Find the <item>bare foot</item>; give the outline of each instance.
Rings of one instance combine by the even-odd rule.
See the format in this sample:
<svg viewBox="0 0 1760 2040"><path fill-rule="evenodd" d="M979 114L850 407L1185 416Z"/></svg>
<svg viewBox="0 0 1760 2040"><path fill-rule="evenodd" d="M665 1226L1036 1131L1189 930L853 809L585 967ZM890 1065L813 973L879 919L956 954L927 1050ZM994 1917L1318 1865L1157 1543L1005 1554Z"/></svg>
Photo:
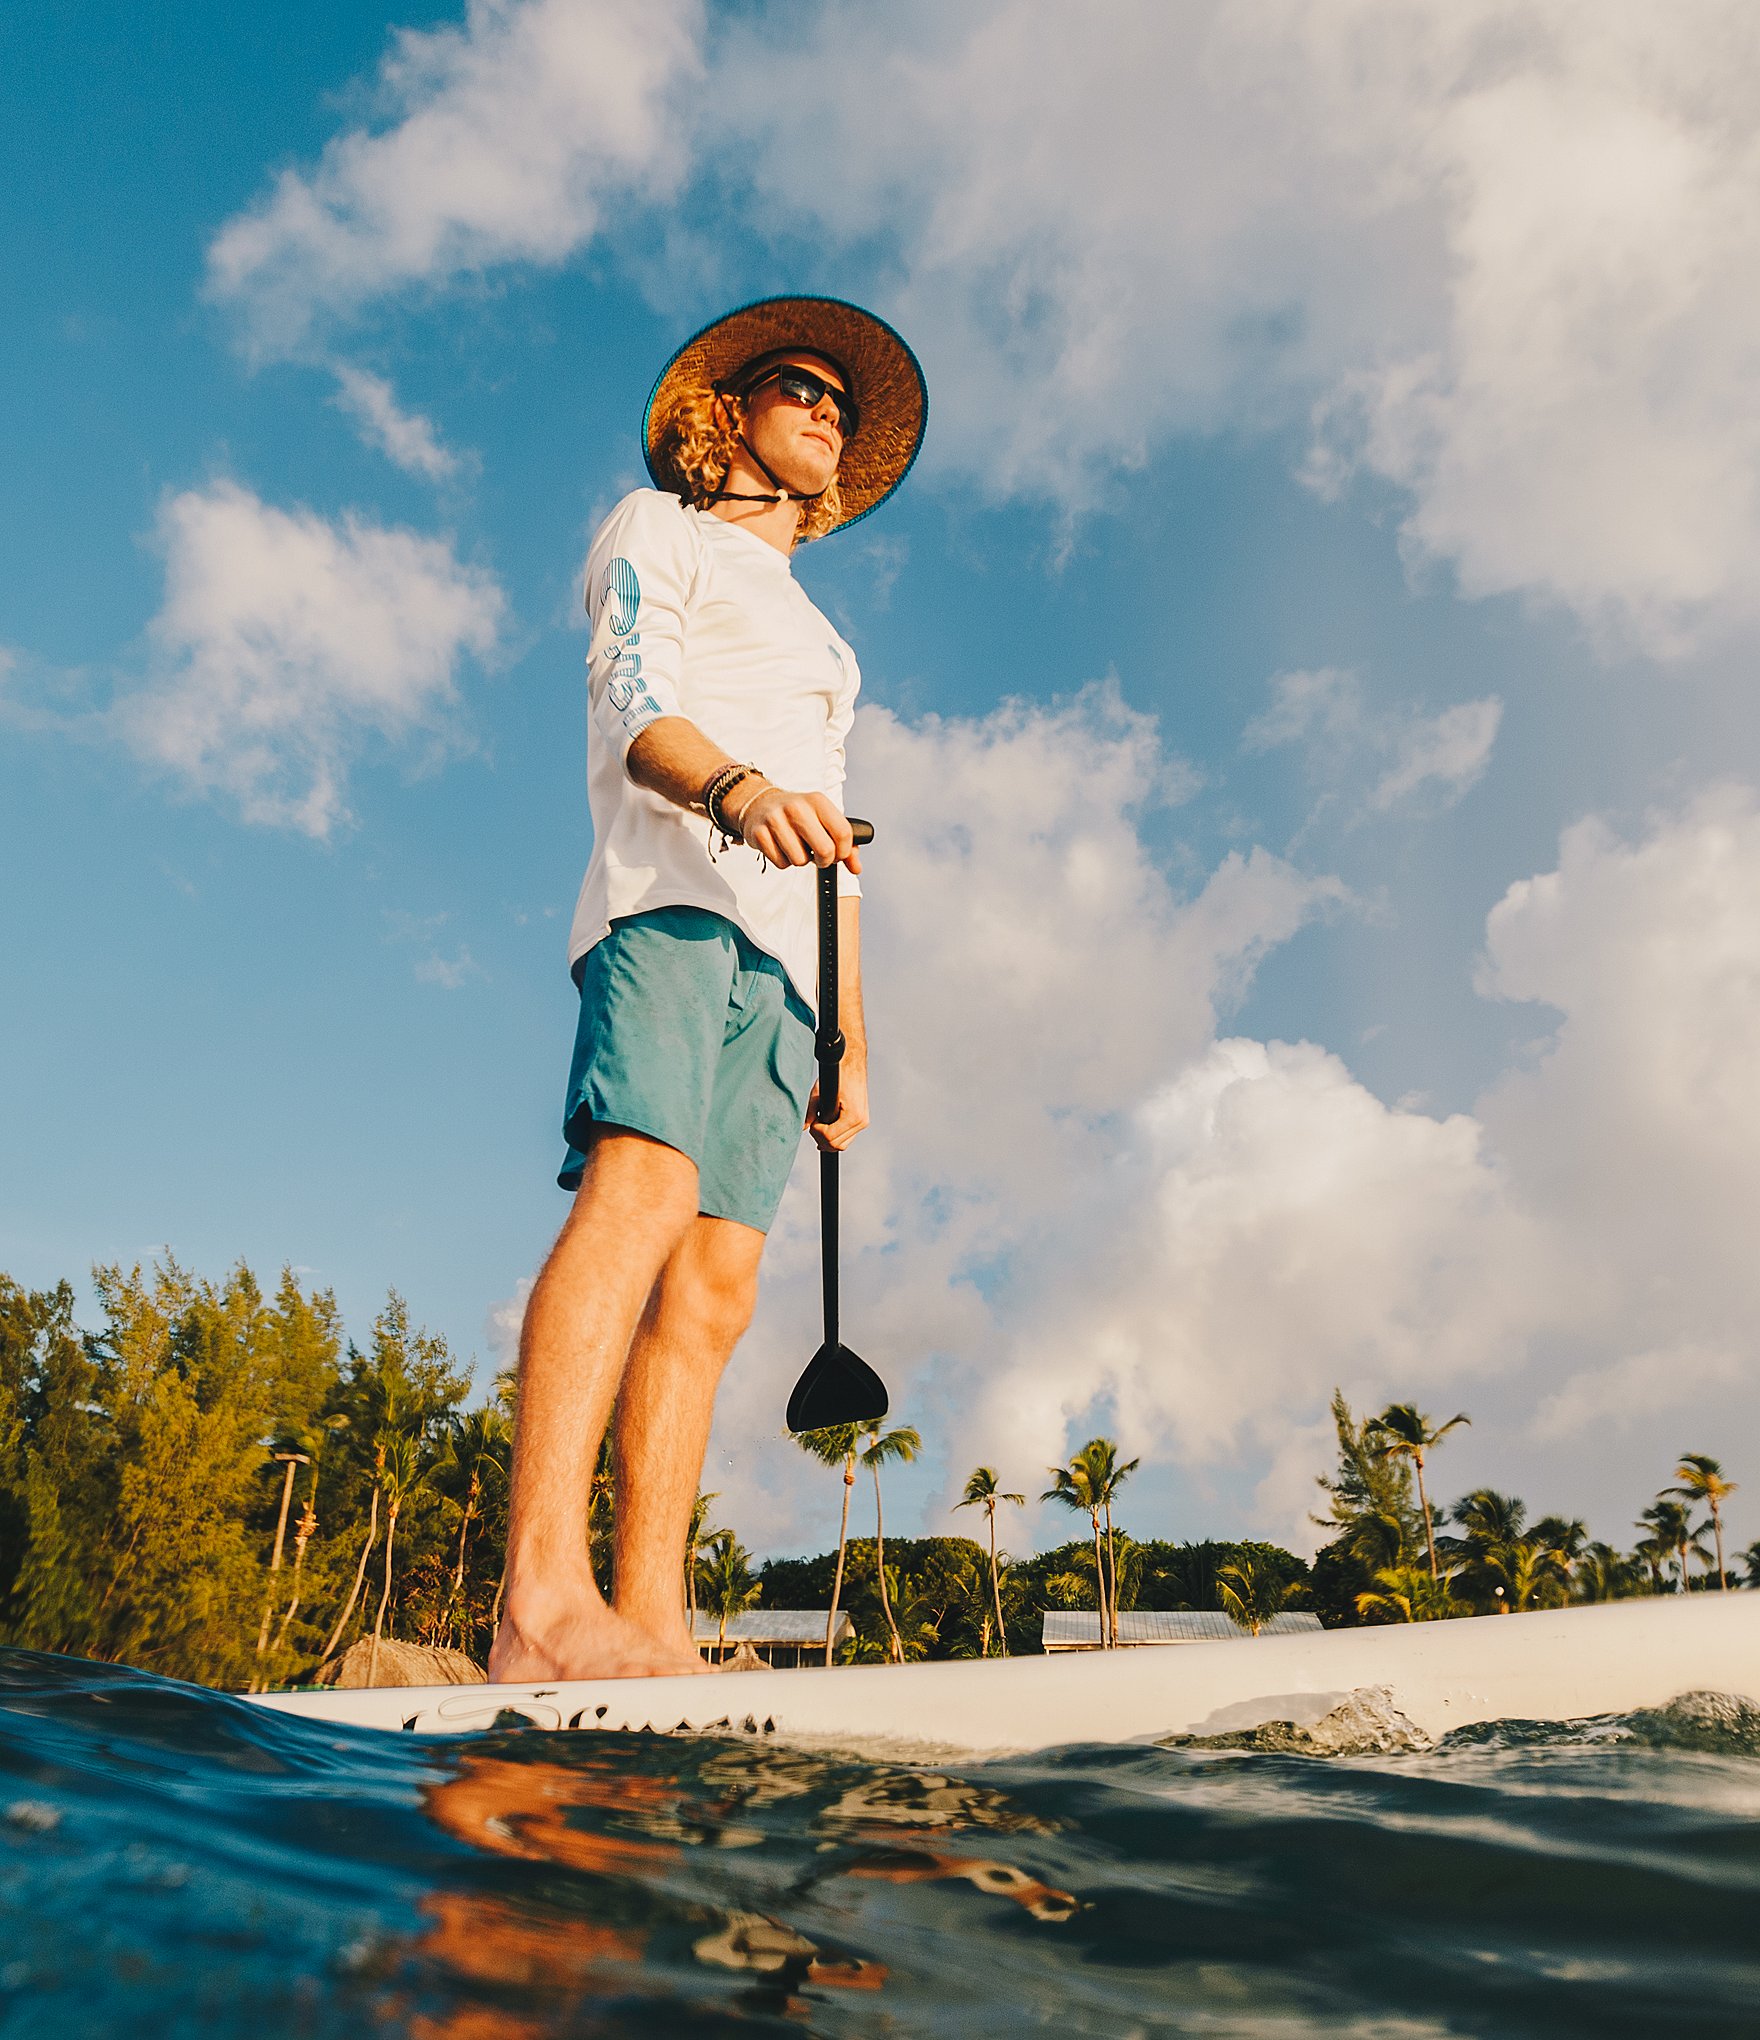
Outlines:
<svg viewBox="0 0 1760 2040"><path fill-rule="evenodd" d="M666 1653L680 1673L718 1673L722 1667L704 1660L682 1619L669 1616L662 1618L637 1613L624 1616L644 1630L658 1649Z"/></svg>
<svg viewBox="0 0 1760 2040"><path fill-rule="evenodd" d="M687 1675L708 1670L694 1650L683 1652L674 1644L664 1643L596 1598L516 1600L510 1593L487 1666L490 1683L536 1684L576 1680Z"/></svg>

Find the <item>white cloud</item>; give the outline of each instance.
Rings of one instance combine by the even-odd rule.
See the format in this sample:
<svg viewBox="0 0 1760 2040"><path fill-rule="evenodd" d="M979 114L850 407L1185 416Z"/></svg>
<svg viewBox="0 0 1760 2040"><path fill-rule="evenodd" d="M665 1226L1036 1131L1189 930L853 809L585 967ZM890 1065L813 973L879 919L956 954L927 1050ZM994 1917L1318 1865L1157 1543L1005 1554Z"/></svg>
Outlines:
<svg viewBox="0 0 1760 2040"><path fill-rule="evenodd" d="M484 979L486 975L467 946L460 944L452 957L444 957L436 950L414 964L414 974L417 980L450 991L462 989L467 983Z"/></svg>
<svg viewBox="0 0 1760 2040"><path fill-rule="evenodd" d="M526 1310L537 1277L529 1274L520 1278L513 1293L492 1305L485 1317L485 1337L497 1372L508 1370L516 1365Z"/></svg>
<svg viewBox="0 0 1760 2040"><path fill-rule="evenodd" d="M1701 1409L1720 1392L1741 1393L1743 1371L1739 1356L1728 1348L1707 1348L1689 1340L1658 1350L1644 1350L1612 1364L1575 1371L1541 1402L1533 1418L1533 1436L1543 1444L1579 1439L1593 1441L1597 1433L1628 1431L1638 1424L1652 1425L1659 1417Z"/></svg>
<svg viewBox="0 0 1760 2040"><path fill-rule="evenodd" d="M323 839L347 818L348 770L365 745L443 739L461 658L492 654L505 603L491 576L460 562L446 542L348 516L334 523L309 511L276 509L236 483L224 482L170 496L161 507L156 534L166 562L165 602L149 629L156 669L153 680L115 706L111 725L140 756L201 791L227 795L247 821L289 826Z"/></svg>
<svg viewBox="0 0 1760 2040"><path fill-rule="evenodd" d="M923 345L938 406L930 458L1000 493L1039 493L1079 507L1173 434L1316 421L1313 480L1335 488L1360 468L1406 492L1405 540L1414 558L1447 561L1469 594L1536 593L1659 650L1757 611L1751 560L1760 541L1760 406L1753 401L1760 312L1760 145L1747 115L1760 74L1760 21L1738 0L1675 11L1587 0L1516 11L1495 0L1293 0L1252 8L1121 1L1097 17L1050 0L1001 0L954 10L923 1L864 14L831 8L785 52L757 25L720 99L751 146L767 200L852 248L877 235L897 253L887 307ZM830 92L831 153L791 111Z"/></svg>
<svg viewBox="0 0 1760 2040"><path fill-rule="evenodd" d="M436 482L448 479L459 471L460 457L444 446L429 418L401 410L389 381L349 364L339 363L332 366L338 387L334 402L354 419L364 440L406 471Z"/></svg>
<svg viewBox="0 0 1760 2040"><path fill-rule="evenodd" d="M669 192L687 160L680 92L694 84L702 10L693 0L472 0L462 27L399 31L377 79L383 123L353 128L332 140L310 174L287 169L257 206L225 224L209 250L209 294L238 311L254 346L268 354L297 351L329 314L348 314L389 291L480 273L510 262L559 264L599 229L609 211Z"/></svg>
<svg viewBox="0 0 1760 2040"><path fill-rule="evenodd" d="M386 942L417 945L426 952L411 965L416 980L453 992L474 981L487 981L487 974L475 959L467 944L459 943L450 957L441 954L435 939L451 918L445 910L421 917L401 908L381 910Z"/></svg>
<svg viewBox="0 0 1760 2040"><path fill-rule="evenodd" d="M1270 704L1243 730L1242 748L1259 753L1288 745L1301 748L1311 777L1326 784L1330 795L1340 793L1353 778L1360 780L1364 760L1389 760L1361 796L1368 810L1384 813L1424 793L1434 809L1450 807L1477 783L1487 768L1501 722L1503 702L1494 696L1455 705L1429 717L1409 709L1372 709L1358 674L1345 669L1285 671L1272 677Z"/></svg>
<svg viewBox="0 0 1760 2040"><path fill-rule="evenodd" d="M1272 678L1270 705L1250 722L1243 734L1243 746L1250 751L1263 751L1291 744L1301 744L1335 750L1358 741L1366 718L1360 677L1346 669L1324 668L1281 672Z"/></svg>
<svg viewBox="0 0 1760 2040"><path fill-rule="evenodd" d="M1502 703L1496 696L1454 706L1432 718L1420 719L1398 733L1395 762L1370 791L1369 807L1384 811L1422 790L1431 790L1442 804L1451 805L1478 782L1488 763L1502 717Z"/></svg>

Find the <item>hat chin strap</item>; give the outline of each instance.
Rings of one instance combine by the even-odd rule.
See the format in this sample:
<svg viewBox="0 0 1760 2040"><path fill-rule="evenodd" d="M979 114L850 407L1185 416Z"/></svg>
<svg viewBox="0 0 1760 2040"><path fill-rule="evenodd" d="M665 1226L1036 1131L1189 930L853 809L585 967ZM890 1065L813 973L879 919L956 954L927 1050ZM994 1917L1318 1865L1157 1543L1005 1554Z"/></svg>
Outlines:
<svg viewBox="0 0 1760 2040"><path fill-rule="evenodd" d="M738 493L722 488L709 495L706 500L711 504L721 501L768 503L792 501L806 503L817 501L830 486L829 482L819 491L809 494L790 490L764 460L742 430L739 436L741 444L751 459L775 488L774 496Z"/></svg>

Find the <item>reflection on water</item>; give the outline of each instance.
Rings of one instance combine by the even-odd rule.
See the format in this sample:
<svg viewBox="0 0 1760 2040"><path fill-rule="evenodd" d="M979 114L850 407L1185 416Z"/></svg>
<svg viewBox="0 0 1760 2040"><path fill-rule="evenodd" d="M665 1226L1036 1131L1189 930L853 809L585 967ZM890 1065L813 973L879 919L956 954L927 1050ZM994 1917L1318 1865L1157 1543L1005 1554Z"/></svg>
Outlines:
<svg viewBox="0 0 1760 2040"><path fill-rule="evenodd" d="M1755 2034L1760 1975L1751 1922L1760 1882L1760 1715L1709 1703L1568 1730L1503 1723L1425 1753L1326 1760L1255 1750L1088 1748L937 1771L731 1739L516 1732L446 1743L331 1729L113 1670L0 1651L0 2034L50 2037L413 2034L421 2040L525 2040L575 2034L1021 2035L1350 2035L1360 2040Z"/></svg>
<svg viewBox="0 0 1760 2040"><path fill-rule="evenodd" d="M1070 1919L1078 1900L1012 1862L948 1844L963 1831L1051 1833L1051 1827L992 1788L907 1769L870 1768L764 1745L697 1745L697 1761L677 1764L678 1745L656 1739L594 1736L532 1754L464 1748L451 1775L422 1789L425 1808L442 1829L477 1850L562 1874L525 1908L500 1895L444 1892L422 1906L432 1924L409 1951L429 1990L443 1977L463 1997L488 1984L546 1998L548 2014L574 2016L593 1998L643 1991L643 1966L665 1972L684 1959L744 1978L726 2007L805 2024L820 1993L883 1990L888 1966L841 1943L824 1922L860 1910L838 1887L846 1881L898 1886L963 1885L1050 1925ZM722 1909L707 1932L693 1850L761 1849L781 1835L811 1855L774 1889L766 1910ZM521 2022L483 2026L481 2005L462 2003L450 2019L426 2017L424 2031L461 2034L539 2030ZM658 1776L636 1768L631 1754L658 1757L666 1767ZM780 1829L754 1819L782 1807L789 1815ZM559 1905L573 1924L558 1931Z"/></svg>

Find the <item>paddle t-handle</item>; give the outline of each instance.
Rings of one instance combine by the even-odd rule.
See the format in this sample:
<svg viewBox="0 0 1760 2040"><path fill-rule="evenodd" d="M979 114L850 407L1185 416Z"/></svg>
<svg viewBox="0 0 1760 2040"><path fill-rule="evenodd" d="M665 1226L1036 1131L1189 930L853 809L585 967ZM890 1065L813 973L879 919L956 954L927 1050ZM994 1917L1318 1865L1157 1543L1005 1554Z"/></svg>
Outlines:
<svg viewBox="0 0 1760 2040"><path fill-rule="evenodd" d="M883 1419L890 1407L886 1388L872 1368L839 1341L839 1156L833 1149L820 1150L820 1182L824 1342L798 1380L789 1399L786 1422L791 1433ZM818 1096L814 1116L816 1125L830 1125L838 1117L840 1068L846 1045L839 1023L840 967L836 865L818 872L818 1021L815 1044L818 1067ZM872 824L852 817L849 822L857 846L873 841Z"/></svg>

